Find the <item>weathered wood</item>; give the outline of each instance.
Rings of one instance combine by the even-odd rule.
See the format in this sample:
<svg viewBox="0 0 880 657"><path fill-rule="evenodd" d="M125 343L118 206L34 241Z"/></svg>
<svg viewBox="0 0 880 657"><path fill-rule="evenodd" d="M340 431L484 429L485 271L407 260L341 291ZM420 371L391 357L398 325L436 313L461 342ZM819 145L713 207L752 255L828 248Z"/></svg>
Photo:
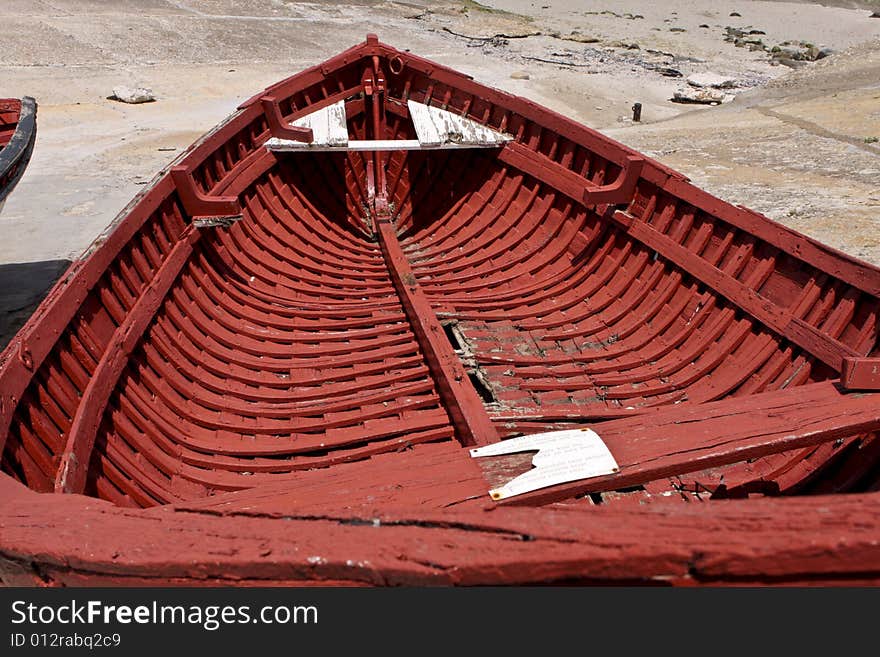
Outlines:
<svg viewBox="0 0 880 657"><path fill-rule="evenodd" d="M578 495L626 488L657 480L837 440L851 436L880 430L880 395L842 392L833 381L798 388L698 405L676 407L630 419L610 421L594 427L618 463L620 470L615 474L563 484L511 498L501 503L534 505L544 504ZM496 488L523 471L522 459L500 456L477 460L487 473L487 489ZM507 472L503 466L504 459L511 459L512 468ZM483 465L483 461L497 461L491 465Z"/></svg>
<svg viewBox="0 0 880 657"><path fill-rule="evenodd" d="M488 148L498 148L497 144L482 144L460 143L447 141L436 145L427 145L417 140L350 140L344 145L326 145L314 143L308 143L272 138L265 143L266 148L271 151L278 152L371 152L454 150Z"/></svg>
<svg viewBox="0 0 880 657"><path fill-rule="evenodd" d="M394 284L433 376L441 398L462 444L469 446L488 444L498 439L497 433L460 360L449 343L428 299L424 295L401 247L390 217L386 215L377 219L377 230L380 244Z"/></svg>
<svg viewBox="0 0 880 657"><path fill-rule="evenodd" d="M708 286L774 331L798 345L839 372L844 358L861 355L854 350L803 321L764 297L754 290L727 274L644 222L620 210L612 213L613 219L625 229L628 234L698 279L703 284Z"/></svg>
<svg viewBox="0 0 880 657"><path fill-rule="evenodd" d="M493 501L498 501L558 485L610 475L619 471L618 465L607 446L595 432L587 428L574 428L526 435L509 439L490 445L470 450L471 457L480 459L516 455L531 452L535 454L530 460L533 467L512 478L506 477L488 492Z"/></svg>
<svg viewBox="0 0 880 657"><path fill-rule="evenodd" d="M317 151L324 152L357 151L383 151L438 150L476 148L498 148L513 138L488 128L468 118L459 116L445 110L410 101L408 105L408 116L412 121L418 138L414 140L398 139L375 139L365 140L349 139L346 121L346 107L344 99L294 120L291 126L310 129L314 135L310 140L284 138L273 132L273 138L266 141L265 146L269 151L284 152Z"/></svg>
<svg viewBox="0 0 880 657"><path fill-rule="evenodd" d="M152 280L144 289L140 297L124 321L115 331L82 397L68 434L65 449L60 462L54 488L57 493L82 493L85 487L89 464L98 429L110 397L129 358L190 256L201 235L198 230L190 229L184 233Z"/></svg>
<svg viewBox="0 0 880 657"><path fill-rule="evenodd" d="M567 583L740 584L787 584L880 582L880 546L876 543L880 505L877 495L828 496L807 499L723 501L700 504L659 504L619 509L587 506L580 510L498 508L491 513L471 511L390 510L379 514L353 506L313 515L163 509L136 512L78 496L37 495L7 480L0 498L0 576L5 584L28 585L137 584L158 586L179 583L212 585L249 583L409 585L479 585ZM185 559L171 559L168 545L187 546Z"/></svg>
<svg viewBox="0 0 880 657"><path fill-rule="evenodd" d="M180 504L180 508L195 508L223 513L247 510L271 515L291 513L319 517L329 510L348 507L358 507L376 513L389 509L403 509L486 508L489 502L483 472L457 440L412 445L404 443L398 451L373 456L366 460L335 465L331 468L298 472L294 476L248 489L221 494L204 499Z"/></svg>
<svg viewBox="0 0 880 657"><path fill-rule="evenodd" d="M843 360L876 353L880 272L696 189L679 174L559 115L372 40L263 92L182 156L179 167L136 200L56 288L0 358L0 439L4 470L36 490L86 490L118 506L160 507L150 511L126 511L75 495L32 498L15 491L11 476L0 475L0 570L7 582L30 580L36 566L45 583L330 582L334 583L757 582L857 582L876 579L876 518L877 494L701 503L667 478L709 466L696 481L736 481L737 494L875 490L879 461L874 397L845 392L829 381ZM588 418L618 418L595 427L622 465L620 477L547 490L543 510L494 507L485 492L492 486L459 443L578 427ZM266 151L272 123L295 123L322 109L366 148L389 145L388 156L318 153L289 158ZM483 150L407 153L399 142L464 146L431 119L436 109L515 139L497 153ZM176 255L182 231L240 208L248 210L229 230L206 230L157 310L141 296ZM414 141L410 101L426 106L435 133ZM491 477L511 476L530 466L527 453L517 463L494 464ZM250 536L260 537L279 558L271 562L251 549ZM183 536L185 548L168 556L169 536ZM725 564L718 570L704 569L702 553ZM632 216L596 206L628 203ZM448 340L436 313L455 323ZM606 491L640 481L644 491ZM349 555L371 561L350 571ZM597 483L602 497L582 498Z"/></svg>
<svg viewBox="0 0 880 657"><path fill-rule="evenodd" d="M841 375L841 381L843 386L848 389L855 390L880 390L880 358L859 358L847 357L843 359L843 365Z"/></svg>
<svg viewBox="0 0 880 657"><path fill-rule="evenodd" d="M37 104L33 98L26 96L19 100L10 100L5 103L9 110L9 114L14 115L14 128L10 134L0 132L5 138L0 141L0 211L8 196L21 178L29 161L35 144L37 128Z"/></svg>
<svg viewBox="0 0 880 657"><path fill-rule="evenodd" d="M455 114L447 110L408 100L407 107L420 144L425 147L439 147L445 144L480 146L502 146L513 139L511 135L506 135L482 125L472 119Z"/></svg>
<svg viewBox="0 0 880 657"><path fill-rule="evenodd" d="M288 130L281 131L272 123L271 128L274 139L267 142L267 147L272 148L270 144L279 142L293 146L308 147L315 150L319 147L344 146L348 143L348 132L346 119L345 100L340 100L332 104L305 115L291 122L289 131L302 137L298 139L283 136ZM263 98L263 104L268 117L270 113L267 104L273 99Z"/></svg>

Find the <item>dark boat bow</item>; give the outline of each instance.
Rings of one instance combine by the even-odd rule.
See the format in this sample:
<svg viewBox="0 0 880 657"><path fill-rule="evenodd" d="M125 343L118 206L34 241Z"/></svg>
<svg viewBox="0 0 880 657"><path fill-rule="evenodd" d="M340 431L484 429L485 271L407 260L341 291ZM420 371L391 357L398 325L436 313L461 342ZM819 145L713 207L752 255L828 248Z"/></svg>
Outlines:
<svg viewBox="0 0 880 657"><path fill-rule="evenodd" d="M21 99L0 99L0 209L1 211L7 197L19 181L30 159L36 139L36 121L37 105L33 98L26 96Z"/></svg>

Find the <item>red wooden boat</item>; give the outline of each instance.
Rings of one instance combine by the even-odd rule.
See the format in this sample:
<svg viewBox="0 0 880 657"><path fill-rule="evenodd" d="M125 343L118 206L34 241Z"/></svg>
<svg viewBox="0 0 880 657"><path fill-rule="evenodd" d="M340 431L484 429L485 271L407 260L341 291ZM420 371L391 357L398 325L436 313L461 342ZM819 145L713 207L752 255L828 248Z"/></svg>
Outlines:
<svg viewBox="0 0 880 657"><path fill-rule="evenodd" d="M0 358L0 572L6 584L348 584L651 583L659 584L876 583L880 580L880 406L877 350L880 271L758 215L702 192L673 170L562 116L369 37L366 42L265 90L189 150L136 199L61 280Z"/></svg>
<svg viewBox="0 0 880 657"><path fill-rule="evenodd" d="M26 96L21 99L0 99L0 212L5 204L6 198L19 181L30 159L36 137L36 103L34 99Z"/></svg>

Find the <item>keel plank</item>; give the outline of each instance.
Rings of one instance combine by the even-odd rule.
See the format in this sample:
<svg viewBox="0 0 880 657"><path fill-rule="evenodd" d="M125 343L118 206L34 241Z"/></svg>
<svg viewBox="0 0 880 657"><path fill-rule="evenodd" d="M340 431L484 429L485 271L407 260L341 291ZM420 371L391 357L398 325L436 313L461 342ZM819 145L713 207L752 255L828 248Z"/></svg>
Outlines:
<svg viewBox="0 0 880 657"><path fill-rule="evenodd" d="M444 336L444 332L429 301L420 287L397 238L395 228L388 217L380 217L377 221L377 229L382 250L395 287L437 386L439 395L453 422L459 440L466 446L484 445L498 440L497 432L478 394L474 389L460 360Z"/></svg>

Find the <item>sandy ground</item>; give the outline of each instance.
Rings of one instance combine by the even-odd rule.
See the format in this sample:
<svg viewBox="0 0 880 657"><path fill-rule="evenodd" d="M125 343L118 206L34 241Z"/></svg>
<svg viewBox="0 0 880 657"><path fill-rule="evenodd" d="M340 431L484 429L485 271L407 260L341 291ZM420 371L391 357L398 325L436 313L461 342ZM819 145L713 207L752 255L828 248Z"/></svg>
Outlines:
<svg viewBox="0 0 880 657"><path fill-rule="evenodd" d="M0 97L33 95L39 102L37 146L30 167L0 216L0 347L7 341L69 260L79 255L153 175L254 92L362 40L367 32L377 32L383 40L471 74L480 81L532 99L598 129L673 166L724 199L747 206L857 256L880 265L880 145L880 53L880 19L868 17L880 2L839 0L821 5L804 2L673 0L668 2L592 0L466 0L399 2L294 2L286 0L1 0L0 5ZM778 63L762 48L737 47L724 36L727 27L751 33L768 48L789 41L830 48L834 55L793 69ZM708 72L733 77L732 102L713 107L676 104L669 100L691 74ZM159 101L141 105L125 105L106 99L118 84L152 87ZM642 124L630 120L633 101L643 103Z"/></svg>

